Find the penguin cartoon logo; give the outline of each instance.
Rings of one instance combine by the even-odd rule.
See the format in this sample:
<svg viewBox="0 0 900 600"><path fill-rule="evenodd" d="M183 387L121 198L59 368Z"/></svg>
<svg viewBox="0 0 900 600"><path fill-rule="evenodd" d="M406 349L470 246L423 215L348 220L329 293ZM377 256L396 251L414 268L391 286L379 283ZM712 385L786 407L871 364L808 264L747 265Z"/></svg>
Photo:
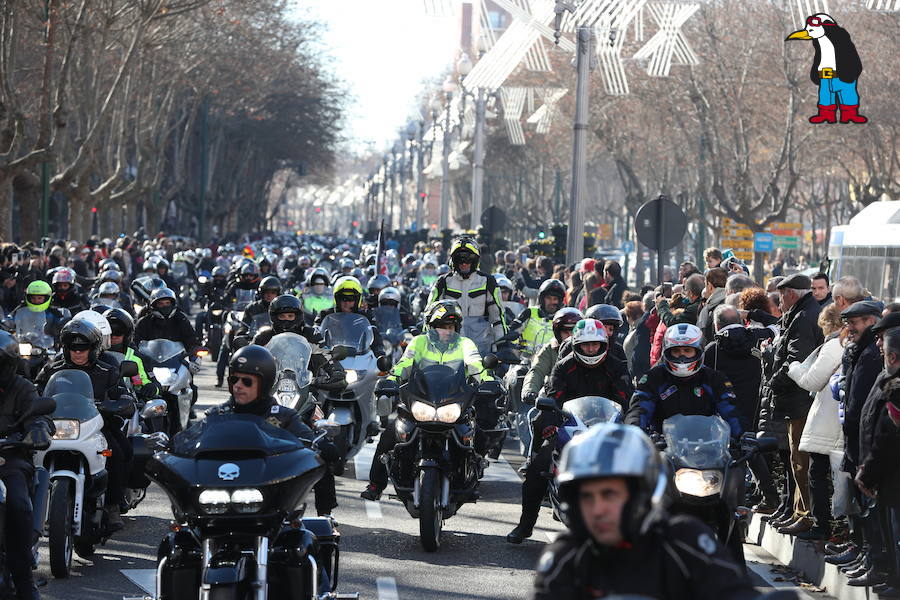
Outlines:
<svg viewBox="0 0 900 600"><path fill-rule="evenodd" d="M859 98L857 88L857 82L862 70L861 60L848 31L837 24L833 17L823 12L807 17L805 28L792 33L784 40L811 40L815 51L810 73L811 81L819 87L818 104L818 114L809 118L810 124L836 123L838 107L840 108L840 123L867 123L867 118L859 114Z"/></svg>

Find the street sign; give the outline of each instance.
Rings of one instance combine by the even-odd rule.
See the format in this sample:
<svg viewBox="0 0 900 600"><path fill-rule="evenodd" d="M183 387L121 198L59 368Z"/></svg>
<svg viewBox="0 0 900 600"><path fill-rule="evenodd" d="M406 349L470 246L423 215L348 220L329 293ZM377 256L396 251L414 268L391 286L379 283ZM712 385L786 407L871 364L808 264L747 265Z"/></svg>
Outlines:
<svg viewBox="0 0 900 600"><path fill-rule="evenodd" d="M629 240L625 240L621 246L621 252L624 254L629 254L634 251L634 243Z"/></svg>
<svg viewBox="0 0 900 600"><path fill-rule="evenodd" d="M647 202L640 207L635 216L634 228L639 240L649 248L657 251L657 281L663 281L664 252L678 244L683 238L687 230L687 217L681 208L665 196L661 195L657 198Z"/></svg>
<svg viewBox="0 0 900 600"><path fill-rule="evenodd" d="M756 252L769 252L773 250L774 246L774 234L767 232L758 232L754 234L753 245L753 250Z"/></svg>
<svg viewBox="0 0 900 600"><path fill-rule="evenodd" d="M613 235L613 226L610 224L600 224L598 227L598 239L602 241L612 241Z"/></svg>

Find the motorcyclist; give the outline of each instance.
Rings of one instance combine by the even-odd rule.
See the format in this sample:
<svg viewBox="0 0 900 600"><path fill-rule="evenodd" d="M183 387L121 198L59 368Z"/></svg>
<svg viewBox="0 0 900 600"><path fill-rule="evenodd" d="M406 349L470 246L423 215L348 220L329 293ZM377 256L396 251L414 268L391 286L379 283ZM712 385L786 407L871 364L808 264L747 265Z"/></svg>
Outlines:
<svg viewBox="0 0 900 600"><path fill-rule="evenodd" d="M618 333L623 321L619 309L607 304L599 304L591 307L585 312L585 319L595 319L601 322L606 330L609 344L607 358L620 363L627 369L627 360L624 349L619 340ZM560 345L558 354L561 359L567 356L572 352L571 340Z"/></svg>
<svg viewBox="0 0 900 600"><path fill-rule="evenodd" d="M561 344L570 338L576 324L583 319L583 315L577 308L566 307L557 311L553 318L552 325L554 339L542 347L532 359L530 368L524 379L521 397L524 405L533 406L540 392L558 359L558 350Z"/></svg>
<svg viewBox="0 0 900 600"><path fill-rule="evenodd" d="M387 308L396 309L399 313L401 326L404 328L414 327L418 321L404 308L401 302L402 298L400 292L396 287L389 286L382 289L378 296L378 306L389 307Z"/></svg>
<svg viewBox="0 0 900 600"><path fill-rule="evenodd" d="M5 533L5 565L16 588L16 599L40 600L40 596L34 583L32 573L32 546L35 540L33 509L31 494L34 477L34 466L30 448L18 448L1 451L0 478L5 489L4 525ZM37 450L48 448L55 428L49 414L53 409L53 403L40 402L35 385L15 373L19 362L19 347L15 339L7 332L0 331L0 389L3 393L0 402L0 438L12 440L20 439ZM39 409L39 404L47 404Z"/></svg>
<svg viewBox="0 0 900 600"><path fill-rule="evenodd" d="M370 311L379 305L379 300L380 292L391 285L390 279L387 276L379 274L369 279L369 280L366 284L367 291L366 302L367 307Z"/></svg>
<svg viewBox="0 0 900 600"><path fill-rule="evenodd" d="M100 330L93 324L83 319L73 319L63 327L61 334L62 350L53 362L45 365L34 381L42 391L52 375L64 369L77 369L86 372L92 380L94 398L103 417L102 432L112 453L107 459L108 483L105 497L106 503L107 525L112 532L125 527L121 517L121 506L126 502L125 487L132 457L132 449L122 430L122 418L129 418L134 412L134 400L120 379L117 366L101 361L102 339Z"/></svg>
<svg viewBox="0 0 900 600"><path fill-rule="evenodd" d="M499 288L501 301L504 308L504 319L511 327L514 320L525 311L526 307L521 303L514 300L516 292L515 287L511 280L500 272L493 274Z"/></svg>
<svg viewBox="0 0 900 600"><path fill-rule="evenodd" d="M102 313L109 323L111 328L110 345L109 351L118 352L124 355L124 360L133 361L138 365L138 375L132 378L132 384L139 397L148 399L158 397L160 393L160 389L157 383L147 375L142 358L137 355L132 344L134 336L135 325L134 321L128 313L118 308L110 308Z"/></svg>
<svg viewBox="0 0 900 600"><path fill-rule="evenodd" d="M258 267L252 260L244 263L239 269L237 279L231 282L226 289L224 296L224 300L226 304L226 308L231 309L237 300L237 289L255 291L258 287L260 280Z"/></svg>
<svg viewBox="0 0 900 600"><path fill-rule="evenodd" d="M562 505L571 529L544 550L538 564L531 600L578 600L619 595L633 595L668 600L696 599L701 600L749 600L758 594L728 551L716 540L715 533L695 517L683 515L669 515L665 509L666 474L658 452L647 436L635 427L601 422L571 441L563 451L557 476Z"/></svg>
<svg viewBox="0 0 900 600"><path fill-rule="evenodd" d="M282 289L281 282L274 276L269 275L263 278L260 282L257 292L257 299L246 308L243 315L242 320L248 327L252 325L256 316L261 315L268 315L270 302L282 293Z"/></svg>
<svg viewBox="0 0 900 600"><path fill-rule="evenodd" d="M277 373L276 361L267 349L259 345L251 344L236 351L229 361L228 385L231 396L225 403L207 410L206 415L241 414L251 414L262 418L272 425L285 429L310 446L316 435L295 410L279 405L271 393ZM327 469L325 474L314 487L316 508L319 515L329 514L336 505L333 476ZM326 437L318 442L318 449L323 459L330 463L340 459L339 453L333 444Z"/></svg>
<svg viewBox="0 0 900 600"><path fill-rule="evenodd" d="M492 343L500 341L506 333L506 328L499 291L496 281L493 277L478 269L480 254L479 246L472 237L464 236L453 241L449 257L450 272L436 280L428 300L428 307L442 299L453 299L459 303L466 325L466 334L476 343L481 353L487 353Z"/></svg>
<svg viewBox="0 0 900 600"><path fill-rule="evenodd" d="M43 313L46 320L44 327L44 333L58 340L61 329L72 316L66 308L56 308L51 305L51 297L53 292L51 286L42 280L34 280L26 287L24 299L10 314L4 322L10 327L14 327L16 314L20 311L30 311L34 313Z"/></svg>
<svg viewBox="0 0 900 600"><path fill-rule="evenodd" d="M196 373L200 366L199 357L195 354L200 347L196 334L188 318L177 306L177 301L174 291L168 288L161 288L156 290L151 294L149 307L150 311L136 321L134 336L134 342L137 346L144 341L160 339L167 339L181 343L190 359L190 368L192 373Z"/></svg>
<svg viewBox="0 0 900 600"><path fill-rule="evenodd" d="M704 365L703 360L704 349L702 331L693 324L679 323L668 328L664 336L662 361L638 380L625 421L647 431L662 432L662 421L676 414L709 416L718 414L730 425L732 439L738 439L742 430L734 404L736 398L730 382L725 375Z"/></svg>
<svg viewBox="0 0 900 600"><path fill-rule="evenodd" d="M66 309L73 315L87 308L89 303L79 288L76 282L76 275L70 268L61 268L54 271L51 281L53 292L51 300L51 307L59 309Z"/></svg>
<svg viewBox="0 0 900 600"><path fill-rule="evenodd" d="M509 331L504 338L509 339L521 335L522 340L531 355L535 354L546 341L546 334L551 328L554 315L564 303L566 288L561 281L554 279L549 279L540 285L538 296L538 306L532 306L521 312L509 326Z"/></svg>
<svg viewBox="0 0 900 600"><path fill-rule="evenodd" d="M306 269L308 273L305 287L301 295L301 299L306 320L311 324L321 312L335 307L333 296L329 289L329 278L327 272L321 268L316 268L312 270Z"/></svg>
<svg viewBox="0 0 900 600"><path fill-rule="evenodd" d="M169 269L169 261L164 258L159 258L156 264L156 273L165 283L167 288L171 289L175 293L176 297L180 294L180 287L174 276Z"/></svg>
<svg viewBox="0 0 900 600"><path fill-rule="evenodd" d="M363 308L363 296L362 287L358 280L350 275L339 278L335 283L333 290L334 302L334 307L320 312L315 322L316 327L320 327L325 317L331 314L340 313L355 313L364 316L372 326L373 340L370 347L376 357L384 356L384 344L379 331Z"/></svg>
<svg viewBox="0 0 900 600"><path fill-rule="evenodd" d="M443 300L434 305L425 320L429 331L414 338L408 345L402 357L392 369L386 380L398 384L407 381L415 365L423 361L433 364L443 364L460 361L464 361L469 376L477 379L481 382L494 380L492 376L484 369L480 355L472 340L458 334L462 326L463 316L458 304L452 300ZM361 494L362 499L377 500L388 483L388 474L386 466L381 462L380 457L396 445L395 419L390 419L381 434L370 469L368 486ZM482 430L476 426L474 445L475 451L483 457L486 450L486 442ZM376 387L376 396L380 394L381 380ZM446 344L447 348L435 348L436 344Z"/></svg>
<svg viewBox="0 0 900 600"><path fill-rule="evenodd" d="M227 278L228 270L220 266L215 266L211 272L211 276L205 281L200 284L200 302L203 310L198 311L195 321L195 330L199 339L209 318L209 311L214 305L218 305L224 309L225 303L225 295L227 287Z"/></svg>
<svg viewBox="0 0 900 600"><path fill-rule="evenodd" d="M573 352L555 364L545 385L547 395L555 400L560 408L566 401L585 396L602 396L620 404L624 409L632 390L626 367L614 361L606 360L608 352L608 341L606 330L600 322L594 319L582 319L576 323L571 337ZM562 421L560 414L540 411L532 421L532 441L522 487L522 511L518 525L506 536L509 543L518 544L531 536L549 481L542 475L549 470L552 458L553 446L543 442L553 440Z"/></svg>
<svg viewBox="0 0 900 600"><path fill-rule="evenodd" d="M260 277L264 278L273 275L272 263L267 256L262 256L257 262Z"/></svg>

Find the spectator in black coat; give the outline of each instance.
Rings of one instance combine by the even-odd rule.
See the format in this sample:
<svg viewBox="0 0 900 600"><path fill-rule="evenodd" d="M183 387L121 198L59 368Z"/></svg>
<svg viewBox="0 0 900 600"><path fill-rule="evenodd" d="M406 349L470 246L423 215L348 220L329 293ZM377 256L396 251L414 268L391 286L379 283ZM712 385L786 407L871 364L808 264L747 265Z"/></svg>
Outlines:
<svg viewBox="0 0 900 600"><path fill-rule="evenodd" d="M787 419L791 467L796 485L793 515L775 524L784 533L798 534L810 530L814 524L810 516L811 503L808 480L809 455L799 450L800 440L812 402L809 392L800 388L788 374L790 364L794 361L803 362L825 339L817 321L821 308L811 293L811 280L806 276L798 273L784 279L778 285L783 313L781 320L781 336L776 340L772 379L769 384L773 397L776 418Z"/></svg>
<svg viewBox="0 0 900 600"><path fill-rule="evenodd" d="M705 275L706 286L704 292L705 302L698 315L697 325L704 334L704 340L708 342L712 341L716 331L713 321L713 313L715 309L725 303L726 294L725 287L728 277L727 270L717 267L708 270Z"/></svg>
<svg viewBox="0 0 900 600"><path fill-rule="evenodd" d="M617 261L608 261L603 265L602 272L603 284L592 292L588 302L588 308L597 304L610 304L620 309L623 308L622 297L627 288L627 284L621 275L621 267ZM603 263L599 260L595 265L595 271L600 271L597 267Z"/></svg>

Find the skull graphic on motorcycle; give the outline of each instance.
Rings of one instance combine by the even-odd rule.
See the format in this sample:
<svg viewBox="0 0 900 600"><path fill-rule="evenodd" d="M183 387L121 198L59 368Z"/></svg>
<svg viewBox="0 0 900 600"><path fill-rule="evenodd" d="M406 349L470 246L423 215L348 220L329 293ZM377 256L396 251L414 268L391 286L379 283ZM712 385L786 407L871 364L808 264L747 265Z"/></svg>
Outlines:
<svg viewBox="0 0 900 600"><path fill-rule="evenodd" d="M240 471L239 467L235 464L231 463L227 463L220 466L218 470L218 477L225 481L232 481L237 479L240 475Z"/></svg>

